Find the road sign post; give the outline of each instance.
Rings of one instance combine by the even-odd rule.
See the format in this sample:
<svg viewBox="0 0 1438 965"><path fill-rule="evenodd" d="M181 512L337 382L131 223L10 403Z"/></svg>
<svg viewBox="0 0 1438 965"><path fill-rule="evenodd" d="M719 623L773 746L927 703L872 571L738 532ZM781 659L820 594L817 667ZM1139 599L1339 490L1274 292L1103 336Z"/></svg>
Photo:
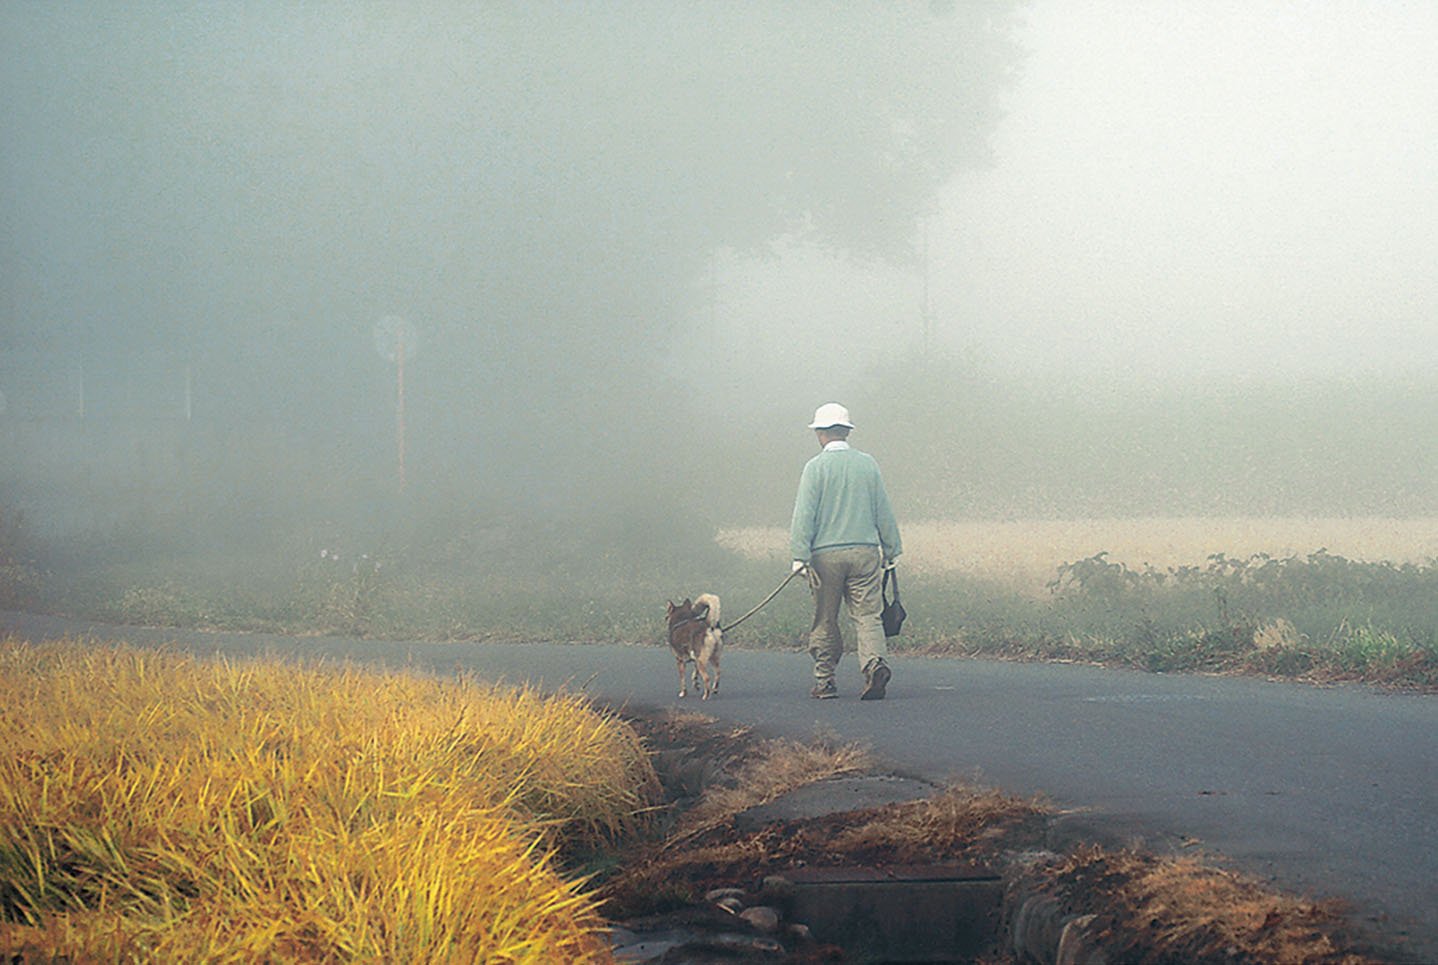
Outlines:
<svg viewBox="0 0 1438 965"><path fill-rule="evenodd" d="M399 493L403 495L406 488L406 428L405 393L406 361L413 356L417 339L415 327L401 317L392 315L383 317L376 325L374 331L375 346L381 356L396 366L396 439L397 479Z"/></svg>

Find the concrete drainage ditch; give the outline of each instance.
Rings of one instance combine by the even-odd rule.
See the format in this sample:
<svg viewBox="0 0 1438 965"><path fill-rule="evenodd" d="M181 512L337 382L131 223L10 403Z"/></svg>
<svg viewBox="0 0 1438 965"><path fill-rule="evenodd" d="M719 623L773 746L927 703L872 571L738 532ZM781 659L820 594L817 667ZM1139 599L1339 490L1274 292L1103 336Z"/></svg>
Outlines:
<svg viewBox="0 0 1438 965"><path fill-rule="evenodd" d="M626 965L706 965L719 962L947 963L1013 957L1031 963L1100 963L1106 960L1086 929L1093 918L1067 913L1059 899L1042 891L1044 866L1060 858L1053 852L1010 853L995 865L949 864L797 868L766 877L751 890L724 887L707 892L702 903L670 914L619 923L611 938L615 959ZM789 822L920 799L937 790L930 784L903 778L873 775L822 780L734 816L734 828L752 832L767 824Z"/></svg>
<svg viewBox="0 0 1438 965"><path fill-rule="evenodd" d="M1013 856L1002 871L983 866L941 865L875 868L862 866L802 869L767 877L754 892L731 888L709 891L703 904L675 914L628 922L614 930L614 958L625 965L710 965L725 962L961 963L1007 955L1041 965L1106 965L1108 959L1095 939L1092 916L1067 913L1060 899L1037 888L1042 867L1059 857L1049 851Z"/></svg>
<svg viewBox="0 0 1438 965"><path fill-rule="evenodd" d="M610 935L614 958L625 965L708 965L721 962L854 963L928 963L1018 960L1040 963L1105 961L1095 947L1075 942L1084 923L1063 912L1060 902L1038 890L1043 880L1040 871L1056 854L1037 852L1003 857L995 866L952 864L791 868L750 883L751 888L717 887L692 906L654 916L618 922ZM930 783L889 775L864 775L825 779L800 787L773 801L735 814L732 827L742 832L923 799L941 789ZM701 797L710 787L729 784L730 747L656 739L655 765L671 802L682 808Z"/></svg>
<svg viewBox="0 0 1438 965"><path fill-rule="evenodd" d="M843 948L850 962L970 962L1000 941L1003 886L1000 875L988 868L945 866L875 868L862 867L805 869L789 873L791 888L790 914L793 920L805 923L816 940Z"/></svg>
<svg viewBox="0 0 1438 965"><path fill-rule="evenodd" d="M948 789L895 776L869 775L816 781L736 815L719 838L739 851L674 862L672 877L637 878L659 895L694 894L693 888L710 888L700 902L647 919L621 922L611 936L615 959L628 965L708 965L723 962L777 962L792 965L850 962L1002 962L1041 965L1091 965L1138 958L1156 941L1174 961L1243 957L1251 942L1255 960L1387 962L1412 960L1382 951L1324 907L1281 896L1220 871L1166 884L1180 900L1186 888L1211 897L1215 887L1235 911L1190 934L1165 932L1193 908L1164 920L1134 917L1136 893L1124 888L1143 881L1156 862L1187 853L1188 840L1144 832L1137 821L1125 815L1038 811L1007 825L1004 811L968 813L968 797L960 802L960 824L946 824ZM674 814L682 813L714 786L737 787L729 765L752 755L747 731L718 732L680 720L646 735L658 747L653 759ZM897 839L929 843L913 848L871 847L891 806L933 797L942 806L919 805L926 823L908 824ZM906 866L884 861L905 854L943 862L949 853L989 864ZM673 906L645 900L641 891L632 909ZM980 818L978 838L952 837L974 833L968 822ZM747 889L717 886L745 882Z"/></svg>

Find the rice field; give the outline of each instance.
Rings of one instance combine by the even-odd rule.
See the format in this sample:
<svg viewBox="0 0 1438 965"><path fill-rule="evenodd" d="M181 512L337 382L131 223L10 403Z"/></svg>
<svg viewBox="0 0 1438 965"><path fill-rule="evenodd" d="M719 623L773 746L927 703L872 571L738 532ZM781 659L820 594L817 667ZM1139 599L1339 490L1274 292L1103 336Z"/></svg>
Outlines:
<svg viewBox="0 0 1438 965"><path fill-rule="evenodd" d="M1276 558L1303 556L1319 550L1363 562L1423 563L1438 557L1438 517L1406 518L1378 517L1160 517L1147 518L993 521L900 521L905 547L904 572L920 576L960 575L998 583L1040 594L1062 564L1107 552L1109 560L1137 569L1149 565L1159 570L1204 564L1211 554L1222 553L1238 559L1264 553ZM715 538L720 546L750 560L787 559L787 531L776 527L742 527L722 529Z"/></svg>
<svg viewBox="0 0 1438 965"><path fill-rule="evenodd" d="M611 958L594 896L563 870L560 854L637 833L658 789L656 776L634 731L577 696L497 688L472 681L265 660L230 662L128 648L8 641L0 644L0 950L41 960L138 961L605 962Z"/></svg>

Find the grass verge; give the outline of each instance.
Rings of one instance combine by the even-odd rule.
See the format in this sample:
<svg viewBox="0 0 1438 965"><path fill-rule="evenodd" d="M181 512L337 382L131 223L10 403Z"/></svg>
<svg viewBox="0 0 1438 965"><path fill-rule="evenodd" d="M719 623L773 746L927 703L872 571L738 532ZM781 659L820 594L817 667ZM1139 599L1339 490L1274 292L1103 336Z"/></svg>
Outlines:
<svg viewBox="0 0 1438 965"><path fill-rule="evenodd" d="M1287 556L1210 554L1200 563L1131 566L1102 550L1052 566L1047 585L1005 576L996 560L980 573L940 565L946 551L937 529L901 566L908 621L895 650L994 658L1082 661L1164 672L1187 671L1252 674L1317 682L1358 681L1438 692L1438 565L1430 562L1374 562L1347 558L1321 550ZM476 540L340 551L312 540L247 556L194 555L179 559L98 558L56 573L12 561L0 567L0 605L125 623L228 630L426 640L550 640L663 644L663 603L706 591L719 592L731 617L766 597L788 571L770 545L778 539L767 530L737 549L715 543L685 555L635 559L611 553L598 558L562 543L538 553L503 556L499 544ZM796 584L729 636L735 647L801 648L811 615L809 596ZM1031 567L1035 548L1015 547L1015 568Z"/></svg>

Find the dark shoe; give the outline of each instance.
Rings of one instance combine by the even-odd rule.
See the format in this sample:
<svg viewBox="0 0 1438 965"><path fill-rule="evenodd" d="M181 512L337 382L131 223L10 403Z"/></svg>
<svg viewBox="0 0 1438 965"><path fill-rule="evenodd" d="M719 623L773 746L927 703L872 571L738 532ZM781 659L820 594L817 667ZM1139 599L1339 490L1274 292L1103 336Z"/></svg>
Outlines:
<svg viewBox="0 0 1438 965"><path fill-rule="evenodd" d="M860 700L882 700L885 696L886 687L892 676L889 668L884 663L880 663L866 674L866 685L860 696Z"/></svg>
<svg viewBox="0 0 1438 965"><path fill-rule="evenodd" d="M839 697L835 682L831 679L815 684L811 691L810 696L815 699L825 700Z"/></svg>

